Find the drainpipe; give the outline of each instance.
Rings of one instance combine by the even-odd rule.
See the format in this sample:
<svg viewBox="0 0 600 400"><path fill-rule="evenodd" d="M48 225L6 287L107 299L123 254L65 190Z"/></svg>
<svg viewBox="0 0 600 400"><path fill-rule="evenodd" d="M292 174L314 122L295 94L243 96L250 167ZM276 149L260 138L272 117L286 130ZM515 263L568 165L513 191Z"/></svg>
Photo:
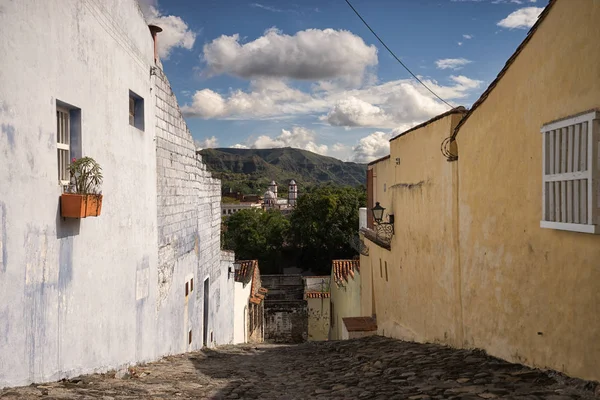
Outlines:
<svg viewBox="0 0 600 400"><path fill-rule="evenodd" d="M157 33L162 32L162 28L159 27L159 26L153 25L152 24L147 26L149 27L151 33L154 44L154 60L155 64L158 59L157 44Z"/></svg>

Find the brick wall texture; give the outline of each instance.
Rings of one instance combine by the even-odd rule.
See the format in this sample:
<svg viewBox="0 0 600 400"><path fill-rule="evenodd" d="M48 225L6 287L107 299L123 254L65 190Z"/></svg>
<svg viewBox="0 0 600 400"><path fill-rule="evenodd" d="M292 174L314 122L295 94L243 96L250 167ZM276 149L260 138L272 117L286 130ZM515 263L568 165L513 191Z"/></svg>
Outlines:
<svg viewBox="0 0 600 400"><path fill-rule="evenodd" d="M197 332L195 336L202 339L204 296L209 296L209 339L213 337L213 344L230 343L233 339L233 314L218 312L223 304L232 304L233 284L227 277L228 256L222 263L220 245L220 216L221 182L211 176L196 150L193 138L186 124L167 78L161 68L156 68L155 73L157 188L159 264L159 294L157 308L161 308L173 289L179 290L180 282L175 282L179 275L193 273L199 290L195 292L195 303L191 309L189 325ZM204 293L202 283L209 278L209 293Z"/></svg>

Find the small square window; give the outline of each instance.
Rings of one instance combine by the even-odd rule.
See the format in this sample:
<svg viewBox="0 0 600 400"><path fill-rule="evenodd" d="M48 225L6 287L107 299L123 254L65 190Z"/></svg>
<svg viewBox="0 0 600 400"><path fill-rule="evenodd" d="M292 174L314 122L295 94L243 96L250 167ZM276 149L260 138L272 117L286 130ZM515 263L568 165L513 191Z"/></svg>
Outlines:
<svg viewBox="0 0 600 400"><path fill-rule="evenodd" d="M140 96L129 90L129 124L143 131L144 129L144 99Z"/></svg>

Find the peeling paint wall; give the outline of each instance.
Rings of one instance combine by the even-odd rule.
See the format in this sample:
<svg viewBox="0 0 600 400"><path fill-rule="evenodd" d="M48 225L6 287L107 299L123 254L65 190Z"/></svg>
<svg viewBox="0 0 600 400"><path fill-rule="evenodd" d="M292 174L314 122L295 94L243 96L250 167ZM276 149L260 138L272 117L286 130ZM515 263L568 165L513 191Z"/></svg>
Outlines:
<svg viewBox="0 0 600 400"><path fill-rule="evenodd" d="M182 115L168 79L159 65L154 75L156 103L156 149L158 225L158 282L159 298L156 305L159 318L159 335L162 339L161 354L169 354L198 349L203 347L204 313L208 311L207 346L227 344L233 341L233 313L234 281L227 271L231 263L230 256L220 253L220 226L221 220L220 207L221 183L211 175L196 152L193 139ZM185 300L185 285L194 277L195 291ZM209 283L208 310L204 309L204 292L203 283L207 278ZM189 330L192 330L192 343L189 343ZM174 341L170 337L181 338Z"/></svg>
<svg viewBox="0 0 600 400"><path fill-rule="evenodd" d="M457 219L456 214L456 164L447 162L440 154L439 145L451 133L463 114L452 114L390 141L391 155L389 159L371 166L377 179L374 185L375 198L395 220L395 232L391 243L392 251L384 249L369 240L369 257L361 256L361 275L368 276L369 282L365 292L375 293L375 305L369 295L365 296L363 309L366 316L376 313L379 334L411 340L430 342L442 342L460 346L461 338L459 299L458 264L456 242Z"/></svg>
<svg viewBox="0 0 600 400"><path fill-rule="evenodd" d="M156 359L161 356L202 347L204 279L209 278L208 345L227 344L233 340L233 280L228 277L228 257L220 258L220 181L213 179L202 163L160 63L155 68L153 40L136 0L36 1L3 2L0 22L4 28L0 43L0 52L9 60L0 71L0 154L4 166L0 172L0 387L54 380ZM104 178L102 215L96 218L70 219L60 217L59 200L62 190L58 183L56 105L71 104L82 136L72 143L73 156L91 156L102 165ZM144 131L129 125L129 90L139 94L144 100Z"/></svg>
<svg viewBox="0 0 600 400"><path fill-rule="evenodd" d="M598 316L600 301L600 236L588 234L540 228L542 216L542 136L539 129L548 122L600 107L600 78L597 67L600 56L600 3L586 0L556 0L545 18L486 99L470 116L457 133L458 161L449 163L439 152L441 141L450 134L458 116L443 118L391 141L391 167L383 161L372 166L378 181L373 196L395 214L395 234L389 251L366 239L370 256L360 256L363 279L362 313L367 316L370 309L377 315L378 333L399 338L426 342L435 341L458 347L480 348L495 356L536 367L554 369L575 377L600 380L600 320ZM383 181L394 183L383 190Z"/></svg>
<svg viewBox="0 0 600 400"><path fill-rule="evenodd" d="M155 147L153 124L147 123L145 132L128 124L128 94L130 89L143 97L148 110L153 108L152 83L149 72L153 59L153 42L136 1L23 0L2 2L0 49L4 61L0 73L0 186L0 387L52 380L156 358L155 339L155 307L148 307L156 297L156 285L145 286L135 280L139 269L145 270L139 279L156 282L157 259ZM60 217L59 200L62 190L58 183L56 133L56 102L67 103L81 109L80 142L81 155L91 156L102 165L104 178L102 215L96 218L64 219Z"/></svg>
<svg viewBox="0 0 600 400"><path fill-rule="evenodd" d="M261 275L262 286L268 289L268 292L264 302L264 340L276 342L295 343L306 341L308 336L308 327L307 304L306 300L303 300L304 292L304 283L302 275Z"/></svg>
<svg viewBox="0 0 600 400"><path fill-rule="evenodd" d="M600 60L600 2L584 0L557 0L529 42L488 97L461 128L457 138L458 144L460 240L465 346L485 348L492 355L538 367L555 369L580 378L600 380L600 236L588 234L539 228L542 217L542 136L539 131L545 123L595 108L600 108L600 78L598 65Z"/></svg>
<svg viewBox="0 0 600 400"><path fill-rule="evenodd" d="M319 341L328 340L330 325L330 297L322 297L320 298L307 298L308 335L307 337L309 341Z"/></svg>

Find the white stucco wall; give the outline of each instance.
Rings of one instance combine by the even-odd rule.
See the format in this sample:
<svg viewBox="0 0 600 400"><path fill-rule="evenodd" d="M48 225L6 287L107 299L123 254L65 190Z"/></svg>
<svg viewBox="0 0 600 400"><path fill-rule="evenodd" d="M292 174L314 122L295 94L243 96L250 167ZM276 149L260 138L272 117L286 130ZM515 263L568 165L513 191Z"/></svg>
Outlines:
<svg viewBox="0 0 600 400"><path fill-rule="evenodd" d="M153 42L136 0L24 0L0 2L0 53L2 57L0 77L0 201L0 387L22 385L110 369L202 347L204 279L210 278L208 330L213 332L213 345L233 342L233 279L227 276L228 257L220 258L220 181L213 179L195 152L193 142L168 81L160 67L153 72ZM81 154L95 158L104 169L102 215L96 218L68 219L60 218L56 138L56 101L64 102L81 109ZM129 125L129 90L144 98L144 132ZM185 297L185 285L194 280L194 289ZM193 342L188 344L188 331L193 330Z"/></svg>
<svg viewBox="0 0 600 400"><path fill-rule="evenodd" d="M248 307L251 290L251 282L244 285L242 282L235 282L234 301L234 331L233 344L248 342Z"/></svg>
<svg viewBox="0 0 600 400"><path fill-rule="evenodd" d="M147 111L153 107L152 82L149 72L153 59L153 41L136 2L132 0L44 0L1 1L0 8L0 51L1 56L0 84L0 242L2 261L0 273L0 387L52 380L157 357L155 325L157 267L156 180L154 129L150 113L146 113L145 132L130 126L128 120L129 89L143 97ZM104 175L102 216L77 220L60 218L56 136L56 101L65 102L81 109L81 147L83 154L95 158L102 166Z"/></svg>

